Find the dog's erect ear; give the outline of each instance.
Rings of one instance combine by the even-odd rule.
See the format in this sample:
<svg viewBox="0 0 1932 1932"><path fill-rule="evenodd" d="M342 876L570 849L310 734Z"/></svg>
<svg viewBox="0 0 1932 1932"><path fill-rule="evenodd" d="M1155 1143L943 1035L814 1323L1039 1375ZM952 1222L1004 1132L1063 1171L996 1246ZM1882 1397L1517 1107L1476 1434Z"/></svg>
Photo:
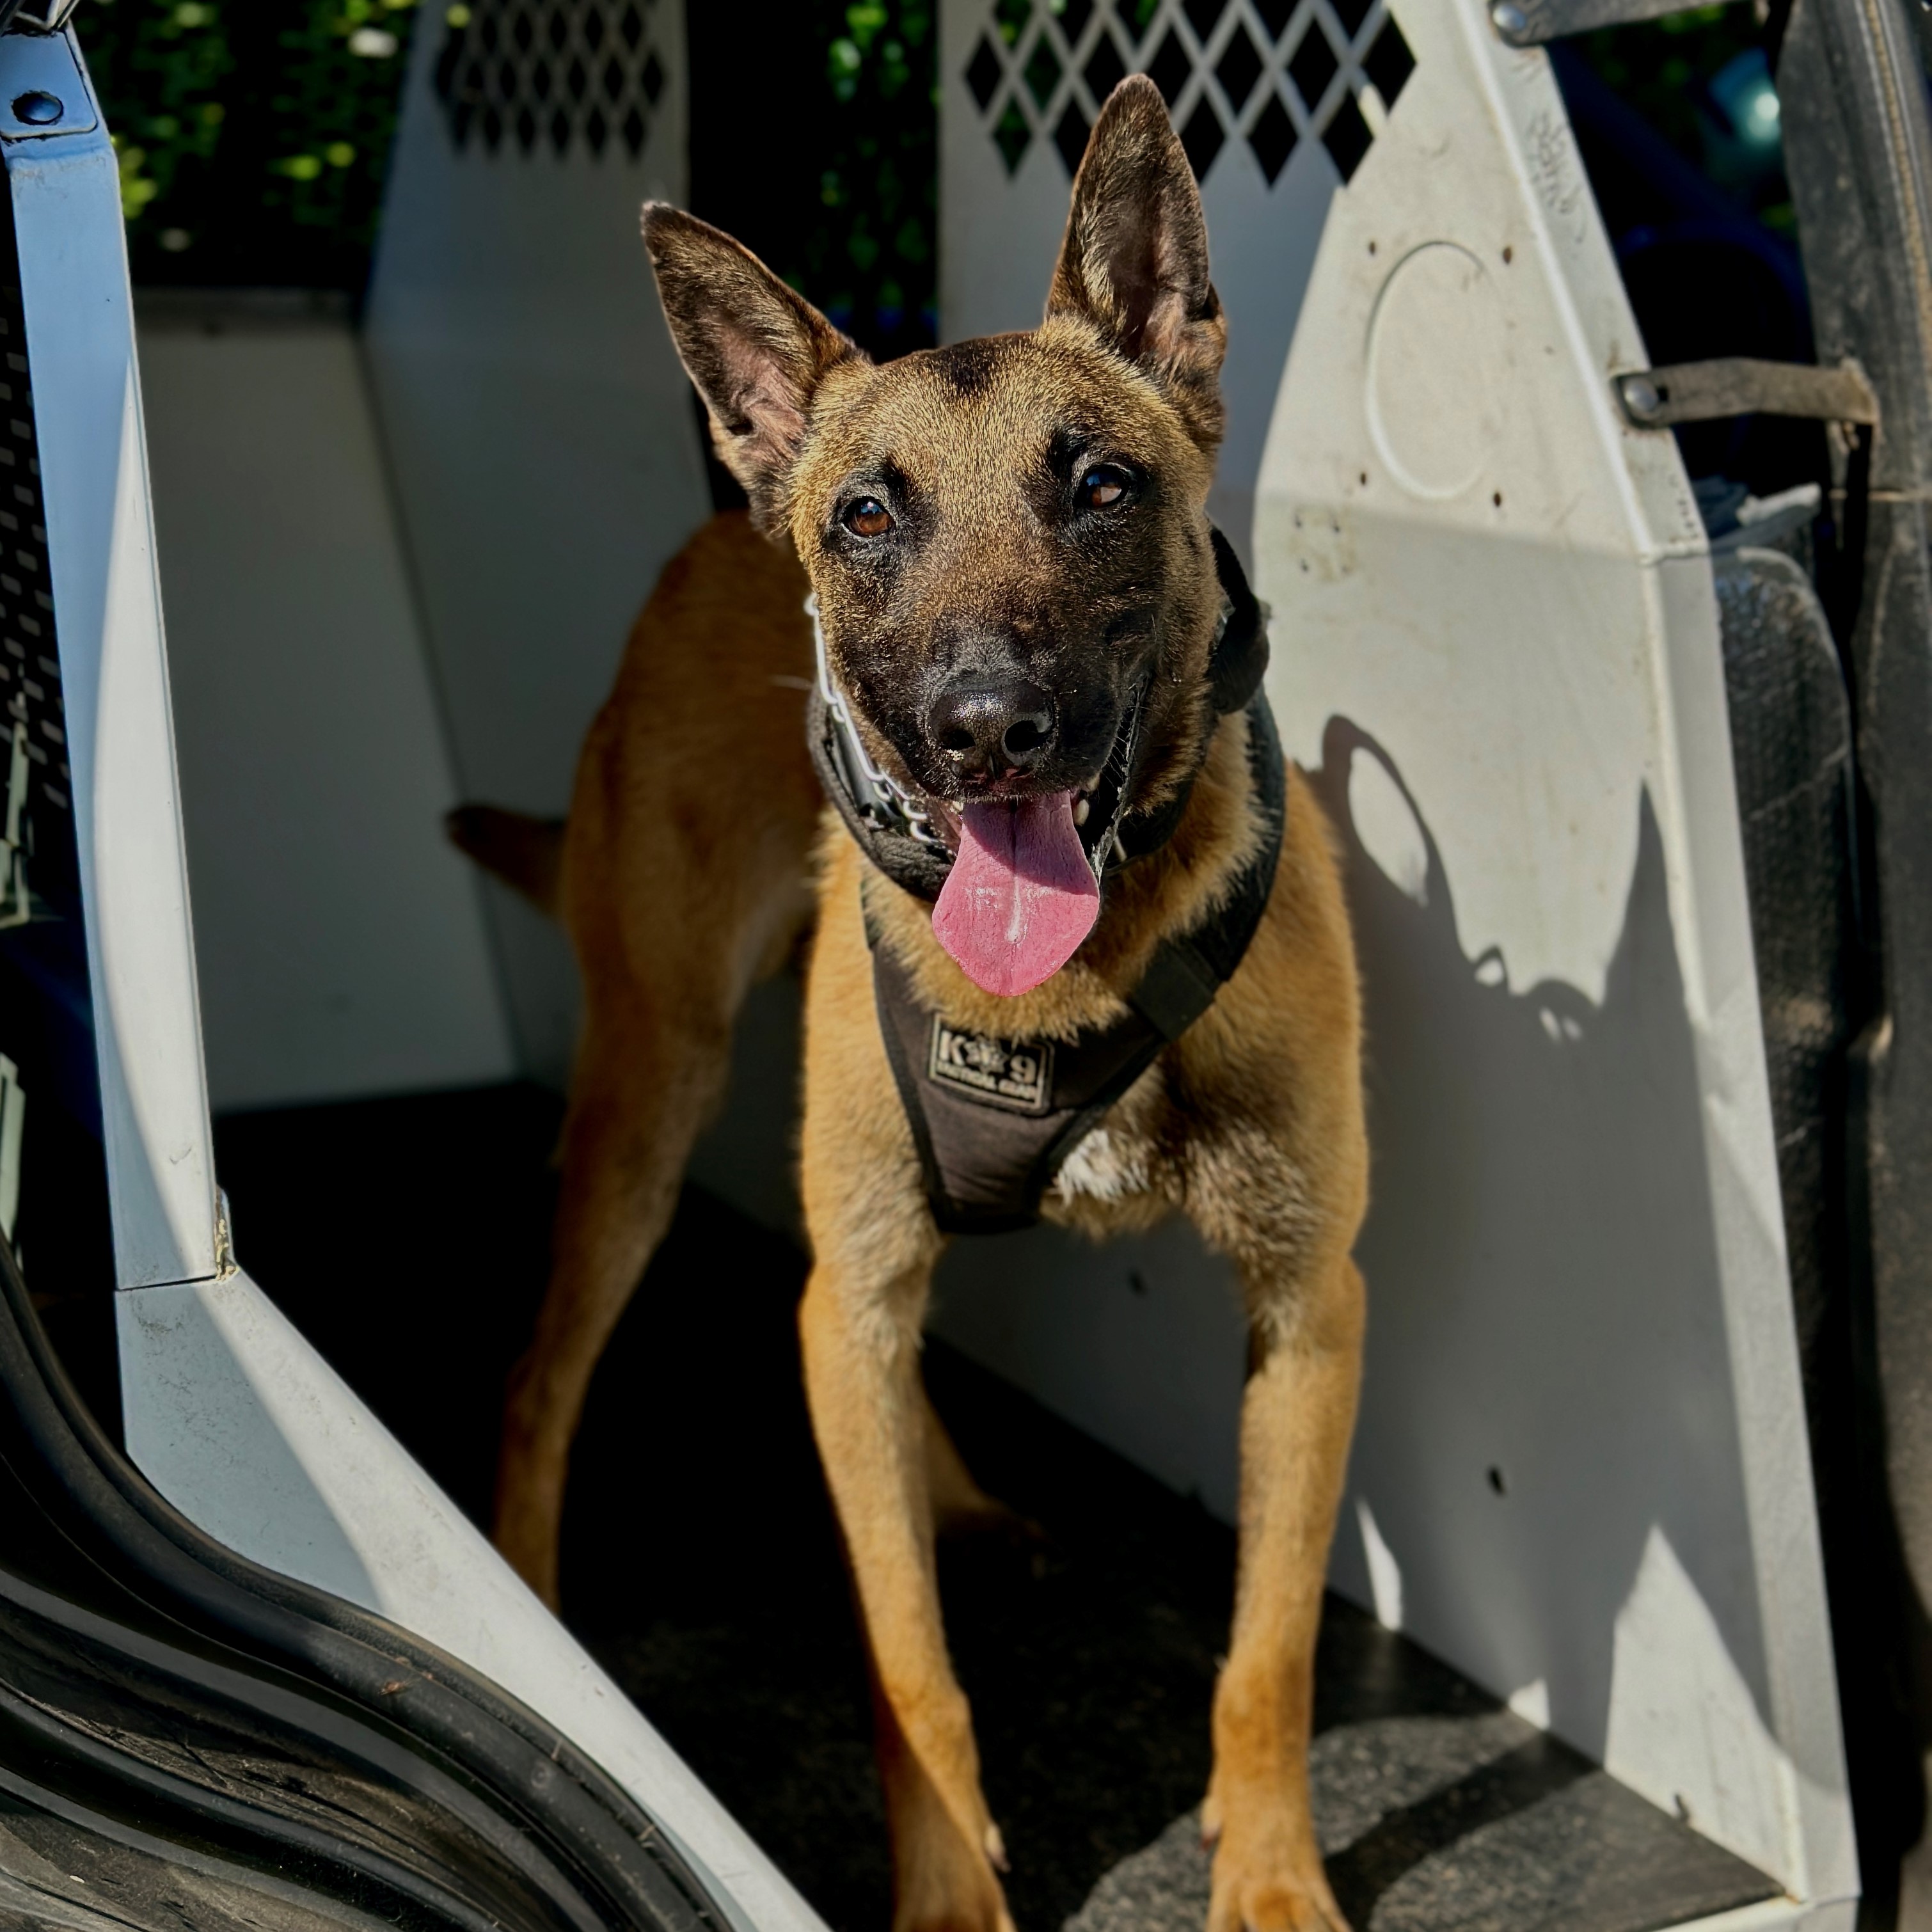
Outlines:
<svg viewBox="0 0 1932 1932"><path fill-rule="evenodd" d="M862 352L742 245L708 224L665 203L650 202L643 210L643 232L668 323L682 361L709 410L715 442L724 461L748 493L755 521L769 532L784 522L790 476L803 441L812 396L829 368Z"/></svg>
<svg viewBox="0 0 1932 1932"><path fill-rule="evenodd" d="M1069 220L1048 300L1047 314L1084 316L1122 354L1142 367L1168 394L1204 448L1219 444L1225 419L1217 383L1226 346L1226 322L1210 277L1207 226L1195 178L1158 89L1144 74L1122 80L1105 104L1094 128L1073 187Z"/></svg>

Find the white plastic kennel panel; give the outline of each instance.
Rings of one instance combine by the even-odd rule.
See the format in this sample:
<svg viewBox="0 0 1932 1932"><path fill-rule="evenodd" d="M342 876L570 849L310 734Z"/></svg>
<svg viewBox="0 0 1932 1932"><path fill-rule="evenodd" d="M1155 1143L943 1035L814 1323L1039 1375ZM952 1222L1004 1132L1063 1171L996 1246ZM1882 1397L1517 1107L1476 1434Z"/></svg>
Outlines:
<svg viewBox="0 0 1932 1932"><path fill-rule="evenodd" d="M682 14L676 0L473 0L460 10L425 9L411 58L366 320L367 352L462 786L469 796L548 813L565 809L580 741L610 686L632 618L667 561L710 508L690 388L670 344L638 230L640 204L650 196L682 200L687 171ZM492 886L490 899L525 1070L560 1080L573 1042L577 995L567 948L557 931Z"/></svg>
<svg viewBox="0 0 1932 1932"><path fill-rule="evenodd" d="M1398 8L1403 62L1377 56L1378 14L1228 1L1160 11L1130 52L1168 80L1183 135L1210 111L1226 139L1193 140L1231 329L1231 516L1252 477L1257 588L1275 607L1270 693L1290 752L1318 778L1350 860L1367 1004L1374 1205L1360 1247L1372 1309L1362 1418L1333 1573L1337 1586L1784 1882L1796 1904L1839 1913L1857 1886L1795 1342L1708 557L1672 440L1620 426L1606 376L1645 360L1545 55L1504 49L1476 0L1415 0ZM1013 1238L998 1269L956 1252L945 1270L941 1331L1151 1468L1229 1511L1241 1340L1225 1270L1181 1232L1094 1252L1046 1234ZM944 38L945 332L1028 326L1037 313L1068 188L1055 132L1103 35L1130 50L1118 10L952 1ZM1219 74L1238 34L1280 26L1264 80L1302 121L1295 65L1311 33L1326 37L1322 112L1357 87L1364 141L1346 187L1326 146L1304 134L1268 200L1249 136L1267 101ZM1393 102L1362 83L1413 61Z"/></svg>
<svg viewBox="0 0 1932 1932"><path fill-rule="evenodd" d="M1730 749L1716 602L1704 532L1672 438L1623 423L1607 378L1646 359L1545 56L1503 47L1475 0L1401 10L1418 64L1397 112L1329 217L1268 434L1256 528L1258 587L1276 608L1272 697L1292 753L1319 776L1352 863L1370 1037L1375 1204L1359 1252L1374 1298L1364 1400L1336 1580L1485 1684L1534 1707L1610 1769L1810 1899L1847 1896L1856 1885Z"/></svg>
<svg viewBox="0 0 1932 1932"><path fill-rule="evenodd" d="M442 836L441 817L458 799L354 332L348 320L292 291L274 295L150 292L136 302L146 423L164 592L212 1106L219 1110L470 1084L511 1078L517 1068L475 873Z"/></svg>

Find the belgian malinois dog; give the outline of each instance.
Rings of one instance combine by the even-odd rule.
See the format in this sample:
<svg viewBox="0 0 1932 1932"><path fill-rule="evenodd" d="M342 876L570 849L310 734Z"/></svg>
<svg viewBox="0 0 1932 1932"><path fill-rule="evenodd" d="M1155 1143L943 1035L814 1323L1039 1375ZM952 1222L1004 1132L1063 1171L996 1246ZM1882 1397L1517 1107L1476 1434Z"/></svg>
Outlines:
<svg viewBox="0 0 1932 1932"><path fill-rule="evenodd" d="M1196 184L1154 85L1129 79L1093 129L1040 327L874 364L796 293L728 236L667 206L646 209L644 232L672 333L750 512L715 519L670 566L638 622L614 691L590 733L562 830L478 807L457 814L458 842L564 920L582 964L586 1012L565 1131L553 1280L508 1397L496 1532L506 1555L552 1601L567 1451L593 1366L668 1221L692 1142L721 1095L738 1003L816 915L806 992L802 1192L814 1264L800 1316L810 1410L868 1639L902 1932L1001 1932L1002 1842L982 1792L968 1705L950 1665L934 1580L935 1527L991 1511L926 1402L918 1363L930 1277L950 1228L996 1224L1012 1207L1100 1235L1181 1211L1240 1269L1250 1320L1234 1629L1213 1704L1214 1766L1202 1820L1216 1850L1209 1932L1342 1928L1311 1826L1307 1776L1312 1660L1325 1566L1356 1405L1364 1292L1351 1256L1366 1196L1356 968L1330 830L1301 775L1282 772L1254 656L1225 662L1246 592L1204 511L1224 416L1217 383L1226 340ZM808 688L823 774L840 810L827 812L799 713ZM974 1162L1009 1170L976 1193ZM1070 1103L1048 1090L1082 1067Z"/></svg>

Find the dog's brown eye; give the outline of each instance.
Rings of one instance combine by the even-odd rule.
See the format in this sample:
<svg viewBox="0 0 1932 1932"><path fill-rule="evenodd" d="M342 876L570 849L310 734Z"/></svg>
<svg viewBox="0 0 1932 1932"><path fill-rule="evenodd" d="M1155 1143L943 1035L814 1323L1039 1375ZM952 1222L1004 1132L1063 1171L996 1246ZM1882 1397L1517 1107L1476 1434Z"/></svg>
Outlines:
<svg viewBox="0 0 1932 1932"><path fill-rule="evenodd" d="M855 535L867 538L883 536L892 527L892 518L883 504L875 499L868 497L854 502L845 512L842 520L846 527Z"/></svg>
<svg viewBox="0 0 1932 1932"><path fill-rule="evenodd" d="M1108 507L1120 501L1128 490L1131 479L1125 471L1113 465L1102 465L1089 470L1082 478L1078 494L1083 507L1092 509Z"/></svg>

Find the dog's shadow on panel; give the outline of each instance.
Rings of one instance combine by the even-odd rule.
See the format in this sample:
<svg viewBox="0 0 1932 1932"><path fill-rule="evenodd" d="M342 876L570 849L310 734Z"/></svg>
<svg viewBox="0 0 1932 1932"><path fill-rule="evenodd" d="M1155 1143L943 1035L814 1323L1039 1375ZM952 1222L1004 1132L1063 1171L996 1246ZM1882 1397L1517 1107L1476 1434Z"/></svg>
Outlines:
<svg viewBox="0 0 1932 1932"><path fill-rule="evenodd" d="M1335 1561L1336 1581L1460 1664L1600 1761L1659 1724L1698 1720L1672 1700L1694 1696L1716 1672L1747 1726L1772 1721L1693 1046L1667 897L1663 842L1646 795L1624 922L1600 1006L1564 983L1514 987L1497 951L1465 955L1442 856L1418 802L1382 747L1350 722L1331 720L1312 780L1342 841L1363 974L1372 1203L1358 1252L1370 1291L1370 1329L1360 1426ZM1388 871L1390 805L1413 818L1413 843ZM1695 1792L1679 1806L1697 1822Z"/></svg>

